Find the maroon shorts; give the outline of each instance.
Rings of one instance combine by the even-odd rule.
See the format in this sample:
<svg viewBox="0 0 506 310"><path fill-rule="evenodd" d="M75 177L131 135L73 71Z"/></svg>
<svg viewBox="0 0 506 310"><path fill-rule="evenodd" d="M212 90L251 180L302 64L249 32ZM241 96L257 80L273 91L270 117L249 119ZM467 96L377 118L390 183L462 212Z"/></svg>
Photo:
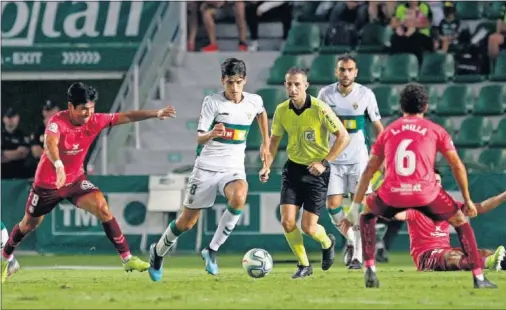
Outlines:
<svg viewBox="0 0 506 310"><path fill-rule="evenodd" d="M85 178L87 177L83 175L71 184L58 189L47 189L39 187L34 184L31 189L28 198L25 209L26 214L32 217L39 217L49 213L62 201L66 199L70 201L75 205L80 197L92 192L99 191L99 189Z"/></svg>
<svg viewBox="0 0 506 310"><path fill-rule="evenodd" d="M366 202L368 207L375 215L384 217L385 218L392 218L398 213L406 210L410 208L414 208L435 221L446 221L452 217L459 210L459 206L449 194L441 188L436 198L428 206L424 206L396 207L389 206L385 204L376 191L367 197Z"/></svg>

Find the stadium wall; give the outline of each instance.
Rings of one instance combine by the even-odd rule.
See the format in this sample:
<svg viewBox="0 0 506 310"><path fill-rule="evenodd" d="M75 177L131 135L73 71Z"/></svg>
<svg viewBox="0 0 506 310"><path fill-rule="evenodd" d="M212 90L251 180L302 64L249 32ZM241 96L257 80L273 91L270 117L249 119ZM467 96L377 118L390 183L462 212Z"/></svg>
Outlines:
<svg viewBox="0 0 506 310"><path fill-rule="evenodd" d="M176 215L146 212L148 197L148 176L90 176L90 181L103 190L114 214L127 237L133 251L145 251L151 242L155 242L160 237L169 221ZM41 253L55 253L78 254L111 253L112 248L102 231L101 225L92 215L74 207L69 202L65 201L58 205L52 213L47 216L39 229L22 244L20 250L35 250ZM242 252L254 247L261 247L272 252L290 251L282 233L279 212L279 196L280 176L273 176L268 184L260 183L256 174L248 176L250 191L247 207L236 229L222 249L227 252ZM10 230L23 216L26 199L31 184L27 180L2 181L1 213L2 220ZM472 220L478 241L480 247L494 248L506 239L506 226L502 223L506 215L506 208L502 206L495 210ZM469 177L472 196L475 201L481 201L504 190L506 175L500 174L471 174ZM207 244L211 239L222 211L226 208L226 201L221 196L214 207L204 212L202 243ZM195 228L178 241L177 252L194 251L197 234ZM396 241L394 250L408 250L409 242L404 227L403 232ZM458 198L458 189L452 177L448 175L444 180L444 187ZM329 232L338 233L324 211L321 221ZM318 244L308 239L307 245L308 251L318 251Z"/></svg>

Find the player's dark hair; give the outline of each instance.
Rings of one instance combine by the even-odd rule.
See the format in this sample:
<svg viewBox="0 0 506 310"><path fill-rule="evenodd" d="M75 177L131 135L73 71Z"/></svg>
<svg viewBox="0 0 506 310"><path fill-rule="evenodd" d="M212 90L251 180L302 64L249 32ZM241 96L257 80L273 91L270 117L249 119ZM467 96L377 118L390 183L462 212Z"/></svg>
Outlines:
<svg viewBox="0 0 506 310"><path fill-rule="evenodd" d="M300 67L293 67L289 69L286 74L289 75L291 75L302 74L302 75L307 77L307 73L305 69Z"/></svg>
<svg viewBox="0 0 506 310"><path fill-rule="evenodd" d="M345 62L349 61L353 61L355 64L356 66L357 62L356 60L352 55L346 54L345 55L339 56L337 60L336 65L341 61Z"/></svg>
<svg viewBox="0 0 506 310"><path fill-rule="evenodd" d="M436 168L434 168L434 173L438 175L442 175L440 171Z"/></svg>
<svg viewBox="0 0 506 310"><path fill-rule="evenodd" d="M399 99L402 112L409 114L419 114L424 113L428 104L428 95L426 90L424 86L420 84L416 83L409 83L404 87L400 93Z"/></svg>
<svg viewBox="0 0 506 310"><path fill-rule="evenodd" d="M95 103L98 99L98 91L92 87L88 86L81 82L76 82L71 85L68 89L67 94L67 99L71 104L75 106L85 104L90 101Z"/></svg>
<svg viewBox="0 0 506 310"><path fill-rule="evenodd" d="M234 58L227 58L221 65L221 74L223 79L227 76L232 76L237 75L243 78L246 77L246 66L244 61Z"/></svg>

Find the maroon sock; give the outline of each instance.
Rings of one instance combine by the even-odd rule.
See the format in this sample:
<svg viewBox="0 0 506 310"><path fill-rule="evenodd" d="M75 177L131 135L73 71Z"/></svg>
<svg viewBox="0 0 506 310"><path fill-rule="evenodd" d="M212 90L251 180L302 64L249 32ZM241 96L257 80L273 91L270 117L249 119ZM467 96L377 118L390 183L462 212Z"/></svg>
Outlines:
<svg viewBox="0 0 506 310"><path fill-rule="evenodd" d="M114 245L120 255L122 259L127 259L130 254L129 246L114 216L111 220L102 223L103 228L105 233L109 239Z"/></svg>
<svg viewBox="0 0 506 310"><path fill-rule="evenodd" d="M16 224L11 232L8 240L3 250L2 254L4 258L9 259L12 255L14 251L19 245L24 238L27 234L23 234L20 229L18 224Z"/></svg>
<svg viewBox="0 0 506 310"><path fill-rule="evenodd" d="M372 214L362 214L360 217L360 229L362 241L363 260L365 264L365 267L370 267L375 265L374 261L375 257L376 235L376 231L375 227L376 223L376 217Z"/></svg>
<svg viewBox="0 0 506 310"><path fill-rule="evenodd" d="M459 238L460 243L462 247L462 250L465 256L469 261L469 269L473 271L473 275L484 267L478 250L477 244L473 230L469 223L465 223L465 224L455 228Z"/></svg>

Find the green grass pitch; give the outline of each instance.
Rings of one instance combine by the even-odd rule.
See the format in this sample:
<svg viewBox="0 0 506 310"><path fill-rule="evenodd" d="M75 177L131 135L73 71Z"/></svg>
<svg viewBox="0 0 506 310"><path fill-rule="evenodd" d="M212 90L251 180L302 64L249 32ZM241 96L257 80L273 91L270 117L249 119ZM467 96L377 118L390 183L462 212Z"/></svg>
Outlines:
<svg viewBox="0 0 506 310"><path fill-rule="evenodd" d="M454 308L506 308L506 272L487 272L488 278L500 286L498 290L476 290L472 288L472 280L470 272L417 273L408 254L391 254L391 263L378 265L378 274L381 284L380 289L364 289L363 271L350 271L345 268L340 254L335 264L328 272L322 272L318 262L314 264L314 275L310 278L295 280L290 278L296 267L292 264L275 263L272 273L262 279L252 279L241 269L241 255L219 255L220 274L214 277L205 273L202 261L198 255L169 257L165 262L164 279L157 283L151 282L147 273L126 273L120 269L119 258L114 256L18 256L22 269L2 286L2 309L190 309L222 308L235 309L304 309L345 308L349 309L406 308L420 309L425 308L441 309ZM294 259L292 255L272 253L274 260ZM64 269L63 266L81 266L75 270ZM312 259L318 260L319 256L313 254Z"/></svg>

